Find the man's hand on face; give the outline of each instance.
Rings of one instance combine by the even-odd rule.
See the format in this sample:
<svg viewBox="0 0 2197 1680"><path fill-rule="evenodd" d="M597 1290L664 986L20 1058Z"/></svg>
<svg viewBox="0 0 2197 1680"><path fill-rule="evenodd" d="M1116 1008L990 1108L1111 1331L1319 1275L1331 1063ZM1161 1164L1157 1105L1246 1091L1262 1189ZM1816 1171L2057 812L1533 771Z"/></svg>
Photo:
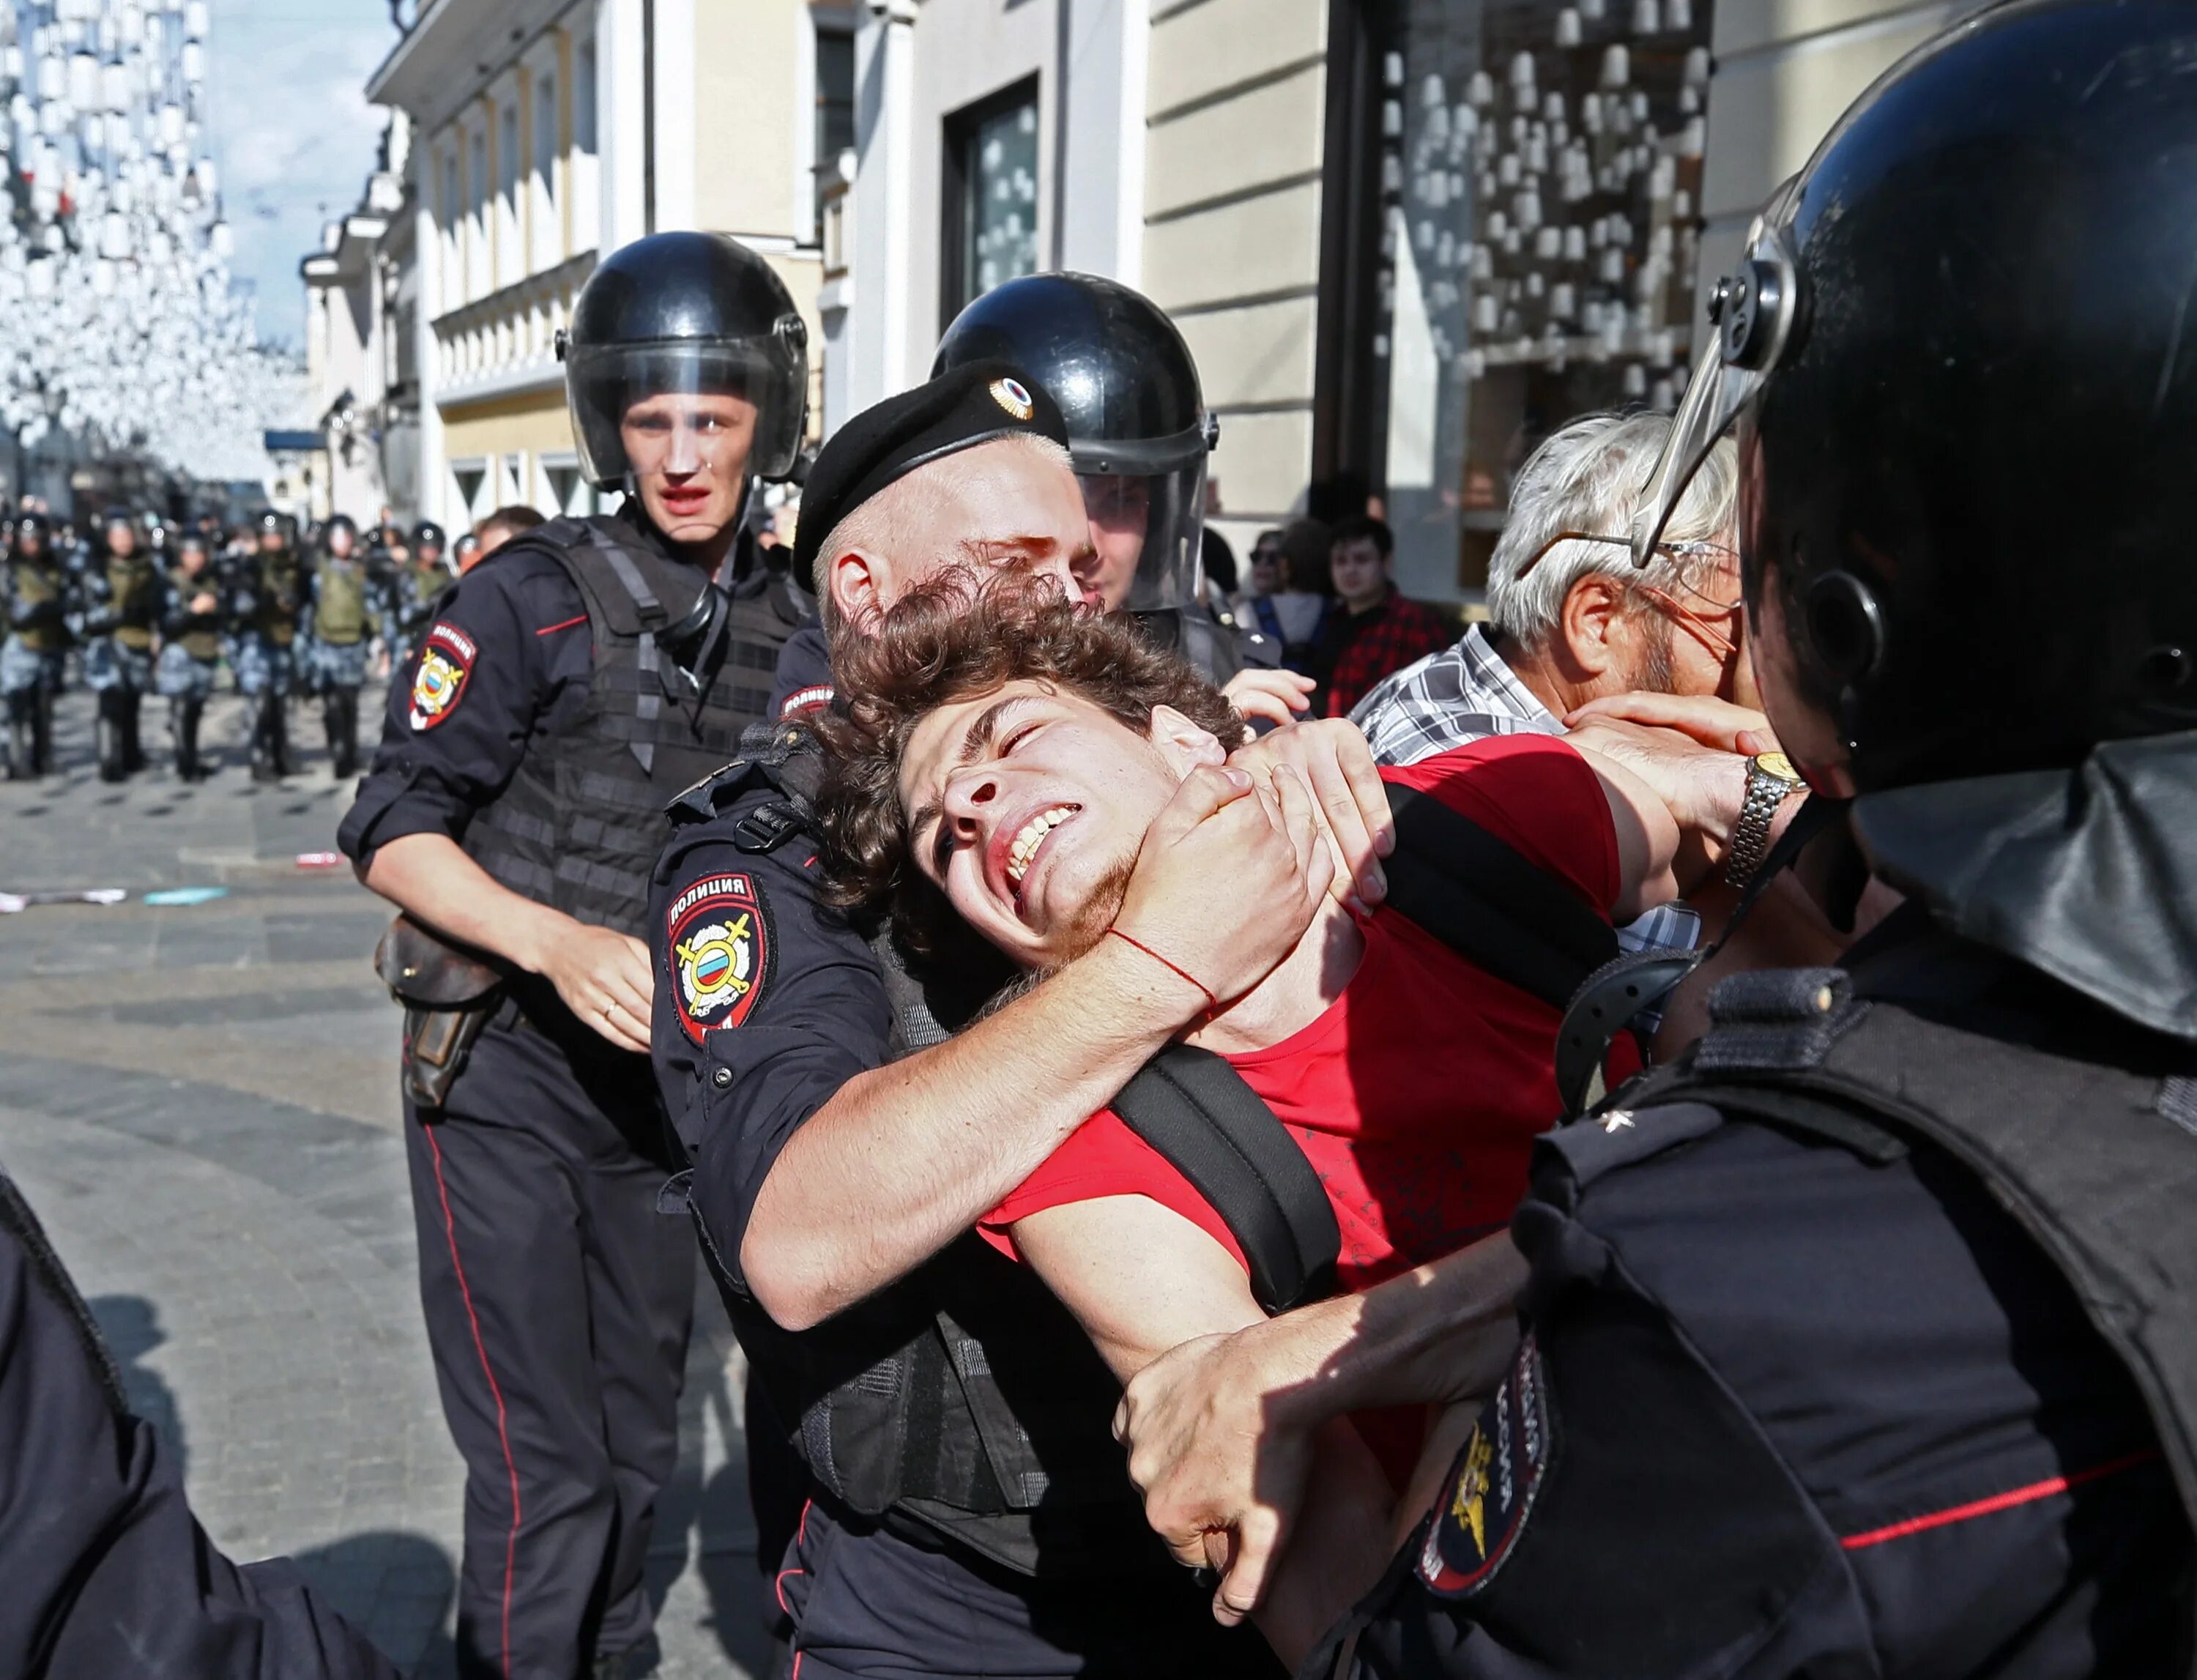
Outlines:
<svg viewBox="0 0 2197 1680"><path fill-rule="evenodd" d="M1605 719L1678 730L1702 745L1745 756L1782 750L1765 713L1711 696L1634 692L1593 699L1568 714L1564 721L1568 728L1576 729L1591 720Z"/></svg>
<svg viewBox="0 0 2197 1680"><path fill-rule="evenodd" d="M1275 731L1232 754L1228 763L1269 783L1277 768L1289 766L1312 790L1321 828L1335 864L1331 890L1341 899L1370 908L1384 900L1387 883L1378 860L1394 851L1394 837L1385 785L1362 733L1347 719L1305 721Z"/></svg>
<svg viewBox="0 0 2197 1680"><path fill-rule="evenodd" d="M1131 1381L1115 1416L1114 1434L1129 1450L1128 1473L1145 1498L1146 1519L1180 1561L1191 1567L1212 1567L1225 1573L1214 1603L1216 1619L1233 1625L1255 1609L1303 1503L1320 1419L1295 1418L1271 1403L1277 1380L1265 1370L1263 1325L1231 1335L1206 1336L1182 1343L1149 1364Z"/></svg>
<svg viewBox="0 0 2197 1680"><path fill-rule="evenodd" d="M1223 1003L1255 988L1294 947L1325 898L1335 868L1306 785L1296 771L1283 764L1266 784L1239 768L1201 768L1191 773L1146 833L1114 924L1137 942L1158 953Z"/></svg>
<svg viewBox="0 0 2197 1680"><path fill-rule="evenodd" d="M1317 685L1312 678L1288 670L1246 668L1232 677L1224 687L1223 695L1244 718L1285 726L1309 708L1311 694Z"/></svg>

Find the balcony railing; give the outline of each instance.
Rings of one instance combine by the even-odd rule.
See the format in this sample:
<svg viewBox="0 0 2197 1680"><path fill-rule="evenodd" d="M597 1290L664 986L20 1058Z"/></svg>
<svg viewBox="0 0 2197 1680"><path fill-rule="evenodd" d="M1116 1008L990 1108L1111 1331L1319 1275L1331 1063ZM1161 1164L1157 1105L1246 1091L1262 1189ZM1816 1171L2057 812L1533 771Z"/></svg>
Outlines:
<svg viewBox="0 0 2197 1680"><path fill-rule="evenodd" d="M443 398L479 387L484 395L503 387L532 384L554 375L554 335L569 320L575 298L595 266L596 253L588 251L435 319L438 397Z"/></svg>

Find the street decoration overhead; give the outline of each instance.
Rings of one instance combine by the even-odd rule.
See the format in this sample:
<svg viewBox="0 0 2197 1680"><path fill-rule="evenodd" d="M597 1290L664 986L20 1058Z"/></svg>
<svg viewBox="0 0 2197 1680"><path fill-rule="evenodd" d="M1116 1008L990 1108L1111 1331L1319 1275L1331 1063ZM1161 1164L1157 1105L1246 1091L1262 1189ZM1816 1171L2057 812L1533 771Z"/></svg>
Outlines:
<svg viewBox="0 0 2197 1680"><path fill-rule="evenodd" d="M259 346L250 299L230 283L231 231L223 216L215 163L208 154L206 0L0 0L0 96L8 105L0 143L10 203L0 226L0 428L33 448L50 430L90 440L107 452L136 452L202 480L258 479L266 469L261 433L293 401L291 363Z"/></svg>

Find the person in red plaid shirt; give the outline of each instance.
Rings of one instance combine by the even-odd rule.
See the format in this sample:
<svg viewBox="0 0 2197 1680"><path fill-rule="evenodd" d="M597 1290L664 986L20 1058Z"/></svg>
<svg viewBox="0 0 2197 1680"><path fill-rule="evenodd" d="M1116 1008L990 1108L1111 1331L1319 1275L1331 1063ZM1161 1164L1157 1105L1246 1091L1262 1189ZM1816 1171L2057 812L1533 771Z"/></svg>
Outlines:
<svg viewBox="0 0 2197 1680"><path fill-rule="evenodd" d="M1342 520L1335 528L1330 559L1331 574L1342 612L1330 615L1321 646L1319 665L1325 685L1323 712L1330 717L1346 717L1366 692L1383 678L1449 645L1454 631L1432 608L1398 594L1392 580L1394 536L1385 522L1367 515Z"/></svg>

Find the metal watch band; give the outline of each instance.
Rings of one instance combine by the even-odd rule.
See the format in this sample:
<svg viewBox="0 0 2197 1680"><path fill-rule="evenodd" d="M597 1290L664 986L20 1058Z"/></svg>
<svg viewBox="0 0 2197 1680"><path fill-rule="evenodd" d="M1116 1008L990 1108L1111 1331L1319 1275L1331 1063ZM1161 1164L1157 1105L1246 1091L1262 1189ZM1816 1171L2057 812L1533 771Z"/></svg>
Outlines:
<svg viewBox="0 0 2197 1680"><path fill-rule="evenodd" d="M1734 828L1725 879L1734 889L1743 889L1757 872L1768 850L1771 826L1778 809L1800 784L1777 777L1750 761L1741 811Z"/></svg>

